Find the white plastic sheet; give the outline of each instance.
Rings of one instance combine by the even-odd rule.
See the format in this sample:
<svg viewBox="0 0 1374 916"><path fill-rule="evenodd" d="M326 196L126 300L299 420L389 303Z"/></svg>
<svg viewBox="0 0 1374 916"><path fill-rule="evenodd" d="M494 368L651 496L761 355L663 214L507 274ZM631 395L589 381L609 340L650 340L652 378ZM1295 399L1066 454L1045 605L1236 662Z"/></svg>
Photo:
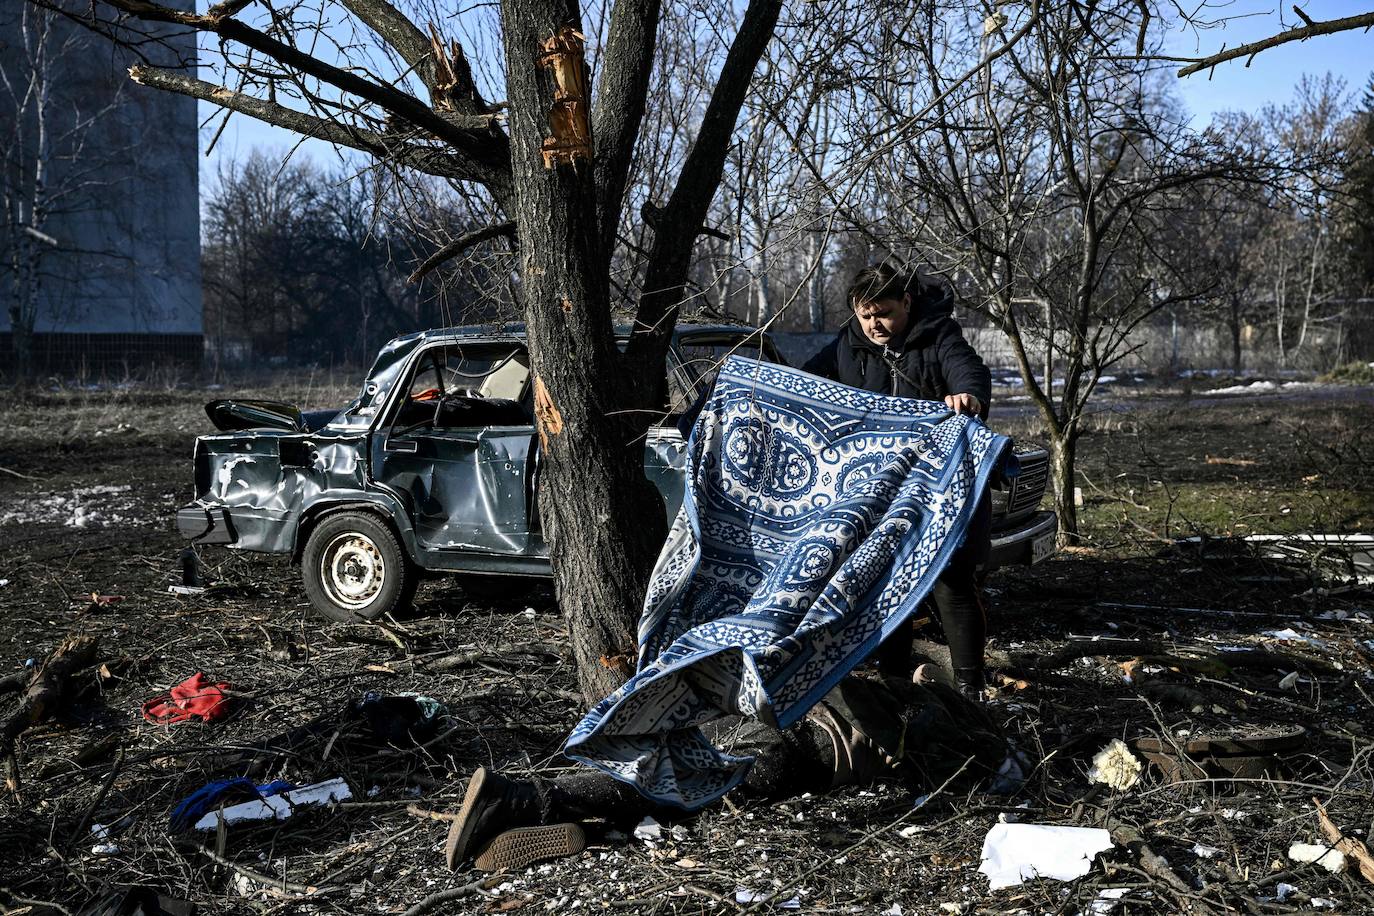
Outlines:
<svg viewBox="0 0 1374 916"><path fill-rule="evenodd" d="M1096 854L1112 848L1113 843L1106 829L1011 823L995 823L989 831L984 841L980 871L988 877L993 890L1018 885L1024 880L1040 877L1061 880L1071 880L1088 874Z"/></svg>
<svg viewBox="0 0 1374 916"><path fill-rule="evenodd" d="M220 819L227 824L249 821L282 820L290 817L296 807L320 805L351 799L351 790L341 777L306 786L207 813L195 823L195 830L215 830Z"/></svg>

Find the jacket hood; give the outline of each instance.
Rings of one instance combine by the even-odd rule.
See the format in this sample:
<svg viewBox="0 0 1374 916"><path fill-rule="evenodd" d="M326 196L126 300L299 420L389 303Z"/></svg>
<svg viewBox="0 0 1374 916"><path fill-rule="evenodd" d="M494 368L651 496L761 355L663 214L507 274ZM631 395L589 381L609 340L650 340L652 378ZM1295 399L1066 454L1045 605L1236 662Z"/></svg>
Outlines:
<svg viewBox="0 0 1374 916"><path fill-rule="evenodd" d="M918 282L911 289L913 302L911 319L903 339L893 349L903 351L920 342L952 316L955 300L952 290L945 285ZM881 346L872 342L863 332L851 314L845 325L851 346L879 351Z"/></svg>

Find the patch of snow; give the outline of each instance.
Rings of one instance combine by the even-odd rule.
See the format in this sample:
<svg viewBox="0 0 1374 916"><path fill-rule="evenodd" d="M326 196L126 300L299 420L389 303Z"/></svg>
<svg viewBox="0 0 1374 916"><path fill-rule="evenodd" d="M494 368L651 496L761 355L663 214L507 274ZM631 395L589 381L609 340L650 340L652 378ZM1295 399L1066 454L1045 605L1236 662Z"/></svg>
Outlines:
<svg viewBox="0 0 1374 916"><path fill-rule="evenodd" d="M31 498L17 500L11 503L12 507L0 513L0 525L60 524L66 527L108 527L112 525L140 522L132 515L137 506L129 485L114 486L97 486L73 489L68 495L52 492L34 494Z"/></svg>

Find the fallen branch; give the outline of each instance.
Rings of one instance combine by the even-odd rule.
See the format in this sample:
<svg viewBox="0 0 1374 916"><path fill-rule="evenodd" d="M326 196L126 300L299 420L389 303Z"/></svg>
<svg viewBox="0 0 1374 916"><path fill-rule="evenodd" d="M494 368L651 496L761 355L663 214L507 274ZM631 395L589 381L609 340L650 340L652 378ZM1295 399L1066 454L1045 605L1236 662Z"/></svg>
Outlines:
<svg viewBox="0 0 1374 916"><path fill-rule="evenodd" d="M1314 797L1312 800L1317 810L1321 830L1331 843L1333 848L1356 861L1362 876L1370 883L1374 883L1374 857L1362 841L1345 836L1329 817L1322 802Z"/></svg>
<svg viewBox="0 0 1374 916"><path fill-rule="evenodd" d="M18 739L27 728L52 717L63 702L69 680L74 673L94 664L99 641L96 637L80 636L70 638L61 643L34 674L20 700L20 706L0 728L0 757L5 763L7 787L16 795L19 791L20 781L15 746Z"/></svg>
<svg viewBox="0 0 1374 916"><path fill-rule="evenodd" d="M503 875L485 877L462 886L435 893L423 899L405 911L402 916L417 916L432 909L442 903L452 900L459 899L484 890L494 882L505 880Z"/></svg>
<svg viewBox="0 0 1374 916"><path fill-rule="evenodd" d="M67 843L68 849L84 837L87 826L99 807L103 803L120 771L123 761L124 753L121 747L116 757L109 772L103 781L95 797L85 809L70 836Z"/></svg>
<svg viewBox="0 0 1374 916"><path fill-rule="evenodd" d="M187 847L199 852L218 864L227 867L246 878L269 889L305 896L317 897L342 891L344 887L318 887L298 884L281 879L270 877L233 861L194 841L184 841Z"/></svg>
<svg viewBox="0 0 1374 916"><path fill-rule="evenodd" d="M526 655L539 655L559 659L561 656L556 646L545 643L520 643L499 650L479 649L445 655L421 661L417 659L417 666L430 673L442 673L465 667L480 665L484 662L494 660L506 660L513 656Z"/></svg>

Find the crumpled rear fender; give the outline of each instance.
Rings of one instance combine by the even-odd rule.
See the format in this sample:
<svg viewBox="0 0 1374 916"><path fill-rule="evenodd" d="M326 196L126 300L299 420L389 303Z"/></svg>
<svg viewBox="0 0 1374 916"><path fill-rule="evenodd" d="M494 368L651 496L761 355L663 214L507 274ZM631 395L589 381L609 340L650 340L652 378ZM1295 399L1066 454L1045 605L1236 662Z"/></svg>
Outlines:
<svg viewBox="0 0 1374 916"><path fill-rule="evenodd" d="M314 523L332 511L354 508L370 511L389 521L409 553L414 557L415 541L406 511L396 497L369 482L366 465L366 434L354 433L337 434L326 431L308 434L269 430L200 437L196 449L197 500L192 504L214 512L226 510L235 532L230 547L255 551L287 553L298 559Z"/></svg>

